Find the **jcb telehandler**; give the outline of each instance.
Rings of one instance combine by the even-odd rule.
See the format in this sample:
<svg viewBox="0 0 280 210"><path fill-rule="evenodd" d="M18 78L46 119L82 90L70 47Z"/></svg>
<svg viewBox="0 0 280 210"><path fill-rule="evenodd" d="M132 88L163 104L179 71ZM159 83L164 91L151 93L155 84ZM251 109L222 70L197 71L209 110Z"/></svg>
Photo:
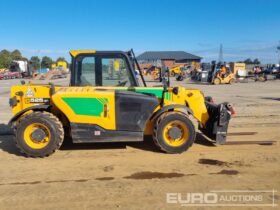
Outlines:
<svg viewBox="0 0 280 210"><path fill-rule="evenodd" d="M206 98L200 90L183 88L179 86L170 88L164 78L162 87L147 87L140 70L140 76L136 76L135 64L139 70L139 66L132 50L128 52L113 51L76 50L69 52L72 58L70 87L55 86L51 84L42 85L36 84L22 84L11 88L10 104L14 116L10 121L10 125L14 128L16 144L23 153L32 157L42 157L50 155L60 147L65 137L69 138L75 143L143 141L144 135L152 135L155 144L163 151L170 153L180 153L187 150L194 142L196 133L195 128L189 117L193 116L199 123L199 129L207 136L218 144L225 143L228 125L231 115L231 106L227 103L216 105Z"/></svg>

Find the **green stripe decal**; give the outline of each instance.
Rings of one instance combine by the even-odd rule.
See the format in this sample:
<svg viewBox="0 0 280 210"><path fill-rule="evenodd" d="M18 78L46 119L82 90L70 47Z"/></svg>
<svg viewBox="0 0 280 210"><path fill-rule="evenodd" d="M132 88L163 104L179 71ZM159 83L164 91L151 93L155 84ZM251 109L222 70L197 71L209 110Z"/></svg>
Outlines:
<svg viewBox="0 0 280 210"><path fill-rule="evenodd" d="M133 88L129 87L127 88L114 88L117 90L124 90L136 92L141 93L146 93L155 95L158 98L162 98L163 88L154 88L156 87L148 88L150 87L144 88ZM171 100L171 93L166 92L164 95L164 98L167 100Z"/></svg>
<svg viewBox="0 0 280 210"><path fill-rule="evenodd" d="M167 100L171 100L171 94L169 92L165 92L164 98Z"/></svg>
<svg viewBox="0 0 280 210"><path fill-rule="evenodd" d="M80 98L72 97L74 98L68 97L63 97L62 100L72 109L74 113L78 115L95 116L101 116L102 111L103 113L104 104L108 103L108 99L106 98Z"/></svg>
<svg viewBox="0 0 280 210"><path fill-rule="evenodd" d="M158 98L162 98L163 90L164 89L135 89L135 92L143 93L147 93L155 95ZM169 92L165 92L164 97L164 99L169 100L171 99L171 94Z"/></svg>
<svg viewBox="0 0 280 210"><path fill-rule="evenodd" d="M152 94L159 98L162 98L162 94L163 90L161 89L135 89L135 92L141 93L145 93Z"/></svg>

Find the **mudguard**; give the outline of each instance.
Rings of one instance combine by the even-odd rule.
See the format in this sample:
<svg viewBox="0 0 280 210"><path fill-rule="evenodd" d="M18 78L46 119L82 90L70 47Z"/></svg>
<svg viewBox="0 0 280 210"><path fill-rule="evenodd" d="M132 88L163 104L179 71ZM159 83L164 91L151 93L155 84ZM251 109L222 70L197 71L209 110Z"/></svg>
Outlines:
<svg viewBox="0 0 280 210"><path fill-rule="evenodd" d="M35 105L37 106L32 106L22 110L12 117L8 124L9 127L11 127L13 123L14 122L23 114L28 111L32 111L30 110L37 111L45 111L49 109L50 107L50 105Z"/></svg>
<svg viewBox="0 0 280 210"><path fill-rule="evenodd" d="M168 105L163 107L159 110L151 117L151 121L152 121L157 118L163 113L168 111L176 109L180 109L184 111L185 114L188 114L193 115L193 111L188 107L183 105L173 104L172 105Z"/></svg>

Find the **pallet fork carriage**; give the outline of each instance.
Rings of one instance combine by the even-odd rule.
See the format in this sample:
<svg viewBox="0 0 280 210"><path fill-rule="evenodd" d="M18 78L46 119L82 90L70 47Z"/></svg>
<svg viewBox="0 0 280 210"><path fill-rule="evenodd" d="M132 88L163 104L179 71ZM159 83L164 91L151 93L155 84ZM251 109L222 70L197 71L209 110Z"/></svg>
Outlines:
<svg viewBox="0 0 280 210"><path fill-rule="evenodd" d="M10 121L10 125L14 128L16 137L16 144L23 153L32 157L42 157L50 155L60 147L65 137L69 137L74 143L143 141L145 135L151 135L156 145L163 151L169 153L180 153L186 151L194 143L196 132L191 117L196 119L203 134L220 144L225 143L229 121L233 110L229 103L215 104L198 89L188 89L178 86L172 88L163 76L163 87L147 87L139 66L132 50L128 52L116 51L74 50L69 53L72 57L70 86L64 87L51 84L40 85L36 84L25 84L13 86L11 90L10 106L12 107L13 117ZM137 75L135 67L141 75Z"/></svg>

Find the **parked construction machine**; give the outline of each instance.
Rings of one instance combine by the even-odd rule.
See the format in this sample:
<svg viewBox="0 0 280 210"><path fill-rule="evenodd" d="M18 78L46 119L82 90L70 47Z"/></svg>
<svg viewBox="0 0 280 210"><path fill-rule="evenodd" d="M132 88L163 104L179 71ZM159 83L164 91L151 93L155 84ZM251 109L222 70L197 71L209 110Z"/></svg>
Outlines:
<svg viewBox="0 0 280 210"><path fill-rule="evenodd" d="M23 84L11 87L10 105L12 108L13 116L9 123L15 131L16 146L25 154L32 157L44 157L50 155L60 147L64 139L71 139L74 143L143 141L145 135L151 135L156 145L163 151L167 153L180 153L186 151L195 141L196 131L192 121L192 117L198 122L200 131L218 144L225 144L229 121L233 112L232 106L228 103L214 104L211 98L205 97L201 91L196 89L187 89L179 86L169 87L165 78L161 79L164 84L160 87L147 87L141 72L139 77L135 76L135 65L140 68L132 50L128 52L116 51L74 50L69 52L72 57L70 86L64 87L51 84ZM138 85L143 82L143 86Z"/></svg>
<svg viewBox="0 0 280 210"><path fill-rule="evenodd" d="M215 85L224 84L231 84L235 83L236 79L236 73L231 70L227 64L221 64L215 65L214 63L213 69L211 73L212 74L211 83Z"/></svg>
<svg viewBox="0 0 280 210"><path fill-rule="evenodd" d="M176 65L174 66L170 68L169 67L169 72L170 76L175 76L176 78L177 75L181 75L184 70L184 65Z"/></svg>

